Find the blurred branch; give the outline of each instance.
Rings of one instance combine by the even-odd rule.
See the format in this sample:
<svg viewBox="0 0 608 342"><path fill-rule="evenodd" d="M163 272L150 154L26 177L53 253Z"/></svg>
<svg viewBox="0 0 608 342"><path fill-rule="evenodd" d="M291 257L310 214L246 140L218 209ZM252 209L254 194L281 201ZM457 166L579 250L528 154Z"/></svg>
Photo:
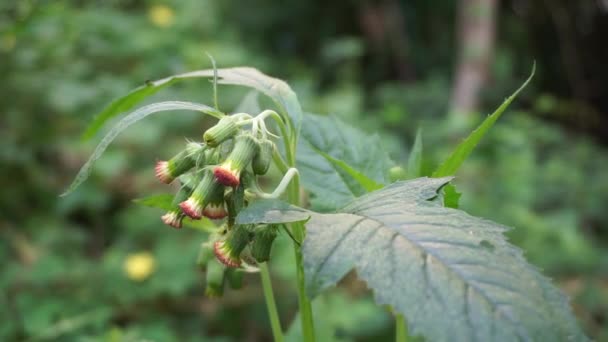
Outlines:
<svg viewBox="0 0 608 342"><path fill-rule="evenodd" d="M494 47L497 10L497 0L459 0L457 29L458 35L458 59L450 103L449 114L468 115L475 110L478 104L480 91L486 82L490 62L492 58Z"/></svg>

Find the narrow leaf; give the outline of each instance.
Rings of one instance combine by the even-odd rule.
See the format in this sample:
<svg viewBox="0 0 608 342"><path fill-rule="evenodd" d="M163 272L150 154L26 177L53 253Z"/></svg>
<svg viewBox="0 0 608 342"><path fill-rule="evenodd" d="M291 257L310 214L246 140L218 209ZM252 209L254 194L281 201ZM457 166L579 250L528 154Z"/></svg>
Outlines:
<svg viewBox="0 0 608 342"><path fill-rule="evenodd" d="M254 202L244 209L240 211L236 219L237 224L262 224L289 223L307 221L310 217L312 212L292 205L282 201L274 199L262 199Z"/></svg>
<svg viewBox="0 0 608 342"><path fill-rule="evenodd" d="M284 81L270 77L253 68L245 67L236 67L213 70L215 69L200 70L176 75L155 81L149 82L144 86L138 87L128 94L116 100L105 109L98 115L94 119L86 131L84 137L89 138L93 136L108 120L132 108L147 97L155 93L161 89L178 81L194 78L205 78L214 77L216 71L219 78L218 83L245 86L258 90L271 98L279 106L281 111L287 113L293 124L296 131L299 130L302 115L302 111L296 95ZM215 109L212 111L217 115L222 115Z"/></svg>
<svg viewBox="0 0 608 342"><path fill-rule="evenodd" d="M98 145L94 152L88 160L82 167L72 183L61 196L65 196L73 191L88 178L92 170L95 161L100 158L103 153L110 144L120 133L133 124L152 114L165 111L174 110L190 110L199 111L205 113L215 113L214 109L205 105L190 102L168 101L148 105L138 109L125 117L115 126L111 129Z"/></svg>
<svg viewBox="0 0 608 342"><path fill-rule="evenodd" d="M511 103L528 84L535 74L536 64L534 63L531 73L527 80L510 96L500 105L496 111L485 119L480 126L471 133L463 142L459 144L449 157L444 161L432 175L434 177L441 177L453 175L477 145L479 142L494 124Z"/></svg>
<svg viewBox="0 0 608 342"><path fill-rule="evenodd" d="M148 82L142 86L138 87L134 89L126 95L113 101L97 115L95 117L82 135L82 139L88 140L94 136L101 128L106 121L121 113L125 112L129 110L149 96L154 94L163 88L168 86L174 83L174 79L158 85L153 82Z"/></svg>

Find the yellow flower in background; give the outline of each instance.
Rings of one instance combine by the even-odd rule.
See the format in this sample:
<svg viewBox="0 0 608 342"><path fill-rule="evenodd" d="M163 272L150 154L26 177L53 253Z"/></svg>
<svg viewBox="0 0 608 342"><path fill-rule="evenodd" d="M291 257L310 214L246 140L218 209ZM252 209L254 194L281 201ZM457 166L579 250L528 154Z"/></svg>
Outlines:
<svg viewBox="0 0 608 342"><path fill-rule="evenodd" d="M124 270L126 273L128 278L134 281L142 281L146 279L154 272L155 268L155 261L154 257L151 253L147 252L141 252L128 255L123 265Z"/></svg>
<svg viewBox="0 0 608 342"><path fill-rule="evenodd" d="M158 27L165 28L169 27L173 24L175 15L173 9L167 6L163 5L153 5L148 11L148 17L151 22Z"/></svg>

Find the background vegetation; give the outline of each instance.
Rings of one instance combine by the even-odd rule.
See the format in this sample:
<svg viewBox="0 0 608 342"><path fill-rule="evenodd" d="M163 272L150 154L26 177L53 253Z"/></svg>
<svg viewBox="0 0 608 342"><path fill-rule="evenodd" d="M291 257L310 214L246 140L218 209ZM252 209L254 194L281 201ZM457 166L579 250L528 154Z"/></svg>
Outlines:
<svg viewBox="0 0 608 342"><path fill-rule="evenodd" d="M0 2L0 258L0 340L47 340L264 341L271 335L257 275L247 276L244 290L227 292L221 300L203 297L203 275L196 269L195 260L203 232L186 229L176 231L161 225L159 212L133 204L131 200L161 190L153 176L153 162L177 152L186 137L197 138L211 122L194 114L165 115L139 123L119 140L98 163L92 178L70 197L58 198L96 143L79 139L90 118L111 100L148 80L210 66L205 52L211 53L222 67L250 65L288 81L298 93L306 111L336 115L369 133L379 132L395 163L404 165L418 126L423 128L424 168L428 174L462 136L520 84L536 59L538 75L460 171L456 183L463 194L462 209L513 227L510 240L524 249L529 260L554 278L571 297L575 312L589 337L608 341L608 153L607 50L608 8L605 1L426 1L422 0L346 1L188 0L58 1L27 0ZM349 275L338 288L315 301L320 336L339 341L389 339L394 331L390 313L374 305L364 284ZM291 251L282 235L271 265L284 327L297 315ZM211 103L211 88L206 81L192 81L161 91L154 99L180 99ZM238 104L243 90L221 87L222 108L229 111ZM479 85L467 94L461 80L479 76ZM298 341L299 327L295 324L288 337Z"/></svg>

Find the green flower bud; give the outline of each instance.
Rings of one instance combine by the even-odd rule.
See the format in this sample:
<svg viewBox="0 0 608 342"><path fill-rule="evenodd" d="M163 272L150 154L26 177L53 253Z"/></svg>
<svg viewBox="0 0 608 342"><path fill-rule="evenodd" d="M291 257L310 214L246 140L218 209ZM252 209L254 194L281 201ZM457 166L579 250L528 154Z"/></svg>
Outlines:
<svg viewBox="0 0 608 342"><path fill-rule="evenodd" d="M224 287L225 270L225 266L215 260L210 260L207 265L206 284L205 294L209 297L220 297L223 295Z"/></svg>
<svg viewBox="0 0 608 342"><path fill-rule="evenodd" d="M245 248L249 242L249 232L246 226L242 225L235 225L228 233L225 240L219 240L214 243L214 252L218 260L225 265L229 267L239 267L241 264L240 254Z"/></svg>
<svg viewBox="0 0 608 342"><path fill-rule="evenodd" d="M212 147L217 147L223 142L235 136L239 129L234 118L230 116L225 116L214 126L210 128L204 133L203 137L206 144Z"/></svg>
<svg viewBox="0 0 608 342"><path fill-rule="evenodd" d="M207 149L204 154L205 156L206 165L215 165L219 163L220 161L220 151L216 148L212 148L214 149Z"/></svg>
<svg viewBox="0 0 608 342"><path fill-rule="evenodd" d="M208 268L207 267L208 263L214 259L213 243L207 242L202 244L201 245L198 257L196 262L200 269L204 271Z"/></svg>
<svg viewBox="0 0 608 342"><path fill-rule="evenodd" d="M259 262L267 262L270 258L270 256L272 245L277 235L276 229L274 226L260 227L255 233L251 247L251 253L254 258Z"/></svg>
<svg viewBox="0 0 608 342"><path fill-rule="evenodd" d="M202 179L196 187L188 199L180 203L179 206L183 212L185 214L193 219L200 219L203 214L203 209L211 197L218 188L222 187L215 179L212 173L208 171L205 171Z"/></svg>
<svg viewBox="0 0 608 342"><path fill-rule="evenodd" d="M226 277L231 288L236 290L242 288L243 284L243 277L244 273L240 270L238 269L230 268L226 270Z"/></svg>
<svg viewBox="0 0 608 342"><path fill-rule="evenodd" d="M274 143L270 140L262 140L259 144L260 148L258 153L254 157L252 161L252 168L254 173L258 175L262 175L266 174L270 166L272 160L272 156L275 148Z"/></svg>
<svg viewBox="0 0 608 342"><path fill-rule="evenodd" d="M214 168L214 174L218 182L226 186L237 187L240 182L240 174L251 162L254 156L258 153L259 147L257 140L250 135L241 135L236 138L235 145L231 153L222 164Z"/></svg>

